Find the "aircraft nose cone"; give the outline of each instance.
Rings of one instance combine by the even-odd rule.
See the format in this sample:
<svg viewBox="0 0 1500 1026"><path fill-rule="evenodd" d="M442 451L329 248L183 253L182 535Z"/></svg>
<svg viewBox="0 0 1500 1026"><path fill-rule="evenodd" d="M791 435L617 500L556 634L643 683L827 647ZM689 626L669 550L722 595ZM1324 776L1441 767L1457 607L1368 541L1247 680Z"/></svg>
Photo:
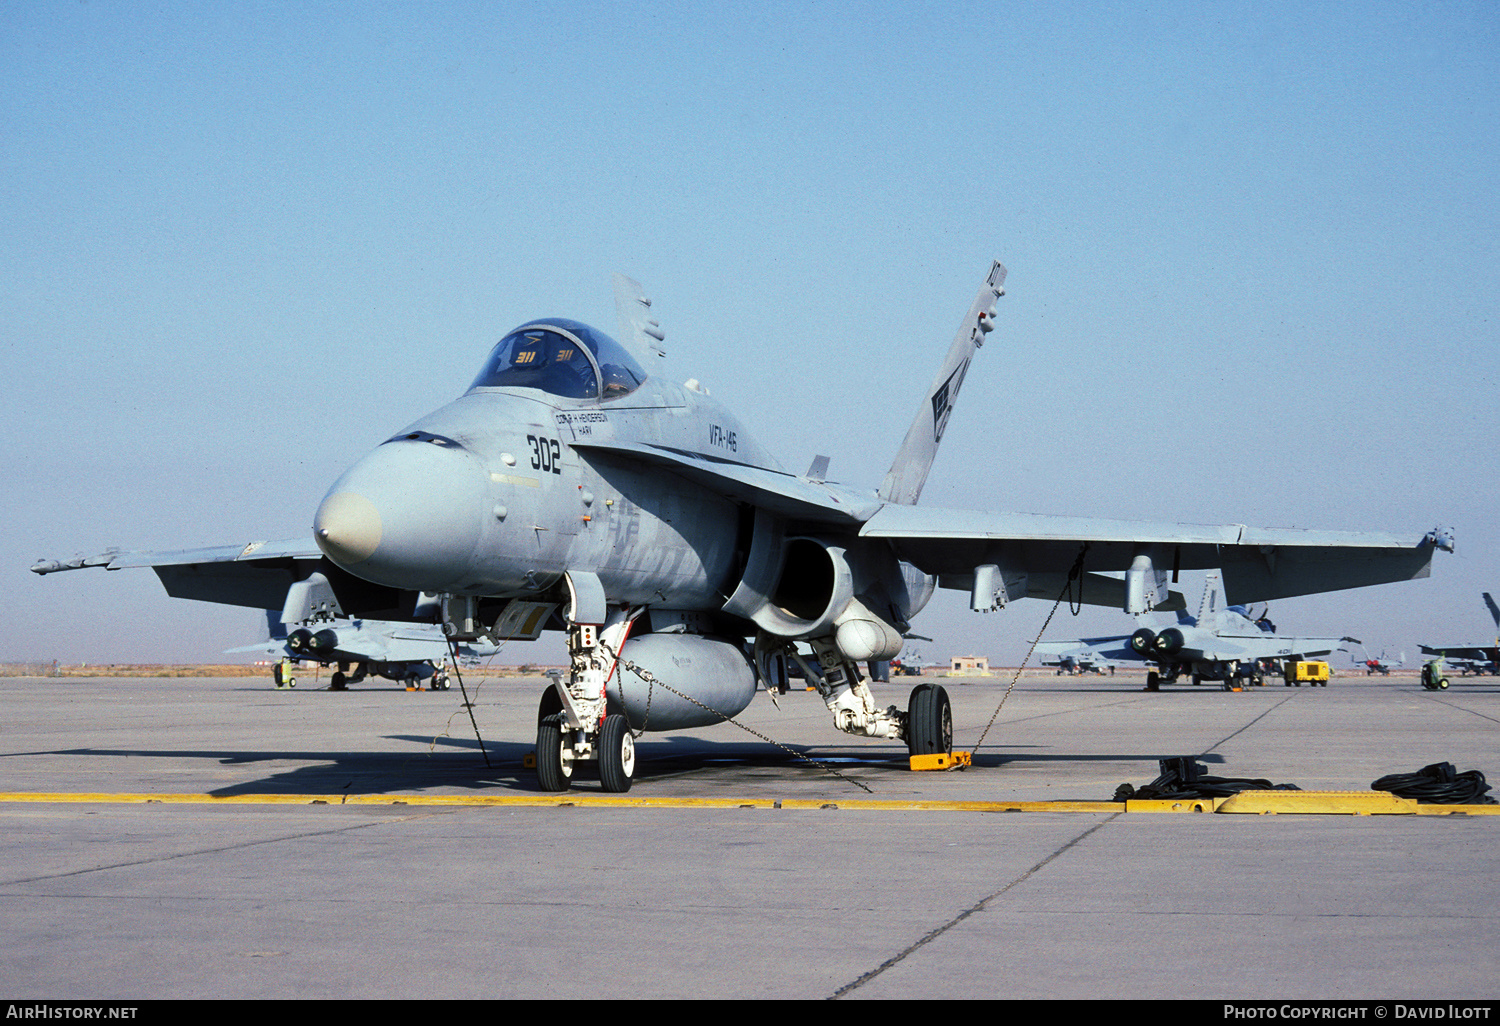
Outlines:
<svg viewBox="0 0 1500 1026"><path fill-rule="evenodd" d="M378 548L382 533L382 523L379 511L369 499L355 492L345 491L327 495L316 514L314 527L316 542L328 557L341 566L347 566L367 560Z"/></svg>
<svg viewBox="0 0 1500 1026"><path fill-rule="evenodd" d="M477 460L465 451L418 441L397 441L380 446L344 474L327 493L316 514L313 526L315 541L332 562L364 579L398 588L426 591L446 591L470 573L483 522L484 476Z"/></svg>

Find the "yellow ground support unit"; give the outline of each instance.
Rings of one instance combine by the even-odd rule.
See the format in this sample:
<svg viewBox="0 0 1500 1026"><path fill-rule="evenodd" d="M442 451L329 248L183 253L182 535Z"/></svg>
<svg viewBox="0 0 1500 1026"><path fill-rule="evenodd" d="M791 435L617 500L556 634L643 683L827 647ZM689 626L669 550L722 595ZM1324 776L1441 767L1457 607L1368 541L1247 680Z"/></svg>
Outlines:
<svg viewBox="0 0 1500 1026"><path fill-rule="evenodd" d="M1329 663L1321 661L1286 661L1284 668L1284 677L1286 686L1301 686L1305 683L1313 687L1321 686L1326 687L1331 674Z"/></svg>
<svg viewBox="0 0 1500 1026"><path fill-rule="evenodd" d="M967 768L971 765L971 753L967 751L954 751L950 753L939 753L923 755L910 755L909 760L909 767L911 771L921 771L944 770Z"/></svg>

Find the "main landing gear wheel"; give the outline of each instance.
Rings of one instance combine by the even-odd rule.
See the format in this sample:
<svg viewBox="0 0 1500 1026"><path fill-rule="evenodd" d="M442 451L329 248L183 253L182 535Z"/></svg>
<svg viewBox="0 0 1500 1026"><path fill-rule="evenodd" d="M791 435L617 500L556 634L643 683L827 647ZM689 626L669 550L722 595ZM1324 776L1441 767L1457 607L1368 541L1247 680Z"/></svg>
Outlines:
<svg viewBox="0 0 1500 1026"><path fill-rule="evenodd" d="M536 758L539 784L544 791L563 791L569 788L573 773L573 751L565 736L565 716L558 713L543 718L538 724Z"/></svg>
<svg viewBox="0 0 1500 1026"><path fill-rule="evenodd" d="M623 715L607 715L602 722L599 745L599 776L604 791L620 793L628 791L632 784L636 758L634 741L627 718Z"/></svg>
<svg viewBox="0 0 1500 1026"><path fill-rule="evenodd" d="M331 676L330 690L339 691L347 690L347 676L341 671L337 671Z"/></svg>
<svg viewBox="0 0 1500 1026"><path fill-rule="evenodd" d="M953 747L953 727L950 701L945 689L939 685L927 683L916 686L911 693L908 706L907 739L911 755L951 754Z"/></svg>

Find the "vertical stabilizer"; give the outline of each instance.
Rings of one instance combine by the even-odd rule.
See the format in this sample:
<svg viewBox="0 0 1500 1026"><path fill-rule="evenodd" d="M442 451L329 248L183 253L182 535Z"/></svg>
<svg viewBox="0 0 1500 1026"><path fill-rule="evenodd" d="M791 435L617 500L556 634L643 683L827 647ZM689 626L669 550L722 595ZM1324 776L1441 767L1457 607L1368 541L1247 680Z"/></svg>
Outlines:
<svg viewBox="0 0 1500 1026"><path fill-rule="evenodd" d="M1490 593L1483 593L1483 598L1487 606L1490 611L1497 630L1500 630L1500 610Z"/></svg>
<svg viewBox="0 0 1500 1026"><path fill-rule="evenodd" d="M924 485L972 357L994 325L994 302L1004 294L1003 283L1007 272L1003 265L996 261L963 322L878 493L881 500L906 505L915 504Z"/></svg>
<svg viewBox="0 0 1500 1026"><path fill-rule="evenodd" d="M644 363L650 363L653 356L658 358L666 355L663 347L664 335L659 322L651 313L651 300L646 296L640 283L622 274L616 273L613 278L618 319L621 333L620 340Z"/></svg>
<svg viewBox="0 0 1500 1026"><path fill-rule="evenodd" d="M1197 627L1206 628L1216 633L1219 631L1219 612L1223 605L1222 598L1222 583L1220 573L1216 570L1207 575L1197 620Z"/></svg>

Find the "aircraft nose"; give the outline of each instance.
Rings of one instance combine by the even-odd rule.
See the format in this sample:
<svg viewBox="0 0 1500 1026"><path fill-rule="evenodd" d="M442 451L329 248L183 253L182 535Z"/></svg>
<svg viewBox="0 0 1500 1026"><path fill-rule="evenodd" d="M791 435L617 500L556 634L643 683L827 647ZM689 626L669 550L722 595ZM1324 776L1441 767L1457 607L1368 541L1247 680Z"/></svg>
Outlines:
<svg viewBox="0 0 1500 1026"><path fill-rule="evenodd" d="M445 591L469 574L483 521L484 477L476 459L464 450L424 442L402 440L381 445L347 471L328 492L314 517L314 540L332 562L364 579L398 588L427 591Z"/></svg>

